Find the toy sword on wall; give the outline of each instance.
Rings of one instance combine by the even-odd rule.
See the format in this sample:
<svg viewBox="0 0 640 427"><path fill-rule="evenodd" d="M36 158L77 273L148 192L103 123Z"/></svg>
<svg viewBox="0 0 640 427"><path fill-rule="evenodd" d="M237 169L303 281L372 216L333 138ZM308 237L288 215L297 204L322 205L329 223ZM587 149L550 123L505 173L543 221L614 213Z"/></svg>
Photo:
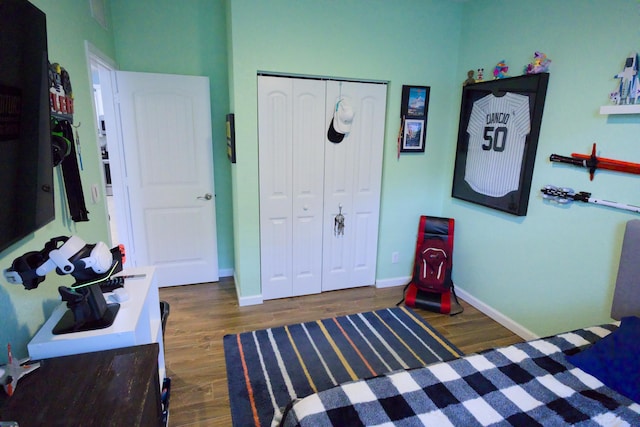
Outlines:
<svg viewBox="0 0 640 427"><path fill-rule="evenodd" d="M611 159L596 156L596 144L594 143L590 155L576 153L572 153L570 157L561 156L553 153L550 157L550 161L564 163L586 168L589 170L590 180L593 180L594 174L596 169L602 169L635 174L640 174L640 163L635 163Z"/></svg>
<svg viewBox="0 0 640 427"><path fill-rule="evenodd" d="M575 193L571 188L562 188L548 185L541 189L544 198L562 204L570 203L574 201L578 201L606 206L619 209L640 213L640 207L621 203L598 199L591 197L591 193L583 192Z"/></svg>

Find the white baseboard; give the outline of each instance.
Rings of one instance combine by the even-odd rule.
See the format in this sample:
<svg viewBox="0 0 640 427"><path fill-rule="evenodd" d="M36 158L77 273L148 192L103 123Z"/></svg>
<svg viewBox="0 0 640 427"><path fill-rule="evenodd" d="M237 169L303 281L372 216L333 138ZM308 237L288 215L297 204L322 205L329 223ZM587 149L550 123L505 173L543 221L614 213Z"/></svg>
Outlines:
<svg viewBox="0 0 640 427"><path fill-rule="evenodd" d="M487 304L457 286L455 288L456 295L486 315L525 340L531 340L540 338L539 336Z"/></svg>
<svg viewBox="0 0 640 427"><path fill-rule="evenodd" d="M539 336L500 312L464 290L456 286L455 291L458 296L478 310L525 340L539 339ZM411 280L411 276L379 280L375 282L377 288L383 288L406 285Z"/></svg>
<svg viewBox="0 0 640 427"><path fill-rule="evenodd" d="M263 303L263 300L262 295L253 295L255 296L239 297L238 298L238 302L239 306L243 306L258 305Z"/></svg>
<svg viewBox="0 0 640 427"><path fill-rule="evenodd" d="M237 298L239 307L254 305L258 305L263 303L263 298L261 294L242 297L238 294L238 288L236 285L235 287L236 294ZM233 278L234 276L234 282L237 283L237 279L234 272Z"/></svg>
<svg viewBox="0 0 640 427"><path fill-rule="evenodd" d="M540 338L539 336L500 312L494 308L457 286L456 285L455 291L458 296L478 310L525 340L531 340ZM412 277L408 276L402 277L378 280L375 283L376 288L398 287L406 285ZM237 294L239 306L246 306L262 304L264 302L261 294L249 296L241 297Z"/></svg>
<svg viewBox="0 0 640 427"><path fill-rule="evenodd" d="M229 277L233 277L234 275L234 270L233 268L229 268L227 269L219 269L219 277L222 278Z"/></svg>
<svg viewBox="0 0 640 427"><path fill-rule="evenodd" d="M403 286L407 284L412 277L405 277L403 278L397 278L378 280L375 284L376 288L386 288L390 287ZM257 295L249 296L245 297L241 297L237 294L238 302L239 306L244 306L261 304L264 302L261 294ZM222 278L222 271L220 274ZM237 287L235 292L237 293ZM234 279L235 281L235 274Z"/></svg>
<svg viewBox="0 0 640 427"><path fill-rule="evenodd" d="M410 282L411 276L396 278L377 280L375 284L376 288L385 288L399 286L403 286Z"/></svg>

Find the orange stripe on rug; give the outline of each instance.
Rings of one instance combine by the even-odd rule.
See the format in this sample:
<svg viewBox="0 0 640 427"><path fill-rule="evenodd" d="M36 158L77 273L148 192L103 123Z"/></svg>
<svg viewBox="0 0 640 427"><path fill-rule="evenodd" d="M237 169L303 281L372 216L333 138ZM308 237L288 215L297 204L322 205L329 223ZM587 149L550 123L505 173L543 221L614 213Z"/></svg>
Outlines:
<svg viewBox="0 0 640 427"><path fill-rule="evenodd" d="M335 342L331 337L329 333L323 324L321 320L316 321L329 343L338 357L350 376L352 380L358 379L358 377L353 370L340 350Z"/></svg>
<svg viewBox="0 0 640 427"><path fill-rule="evenodd" d="M305 375L312 389L317 393L317 388L314 383L309 373L306 365L297 347L291 334L288 326L285 326L285 329L291 344L301 365Z"/></svg>
<svg viewBox="0 0 640 427"><path fill-rule="evenodd" d="M365 365L373 376L378 375L371 366L353 342L345 330L341 326L336 318L333 318L333 320L344 336Z"/></svg>
<svg viewBox="0 0 640 427"><path fill-rule="evenodd" d="M436 340L440 344L447 349L450 353L456 357L462 357L457 351L452 348L436 334L429 328L424 325L423 322L418 319L410 312L403 306L398 307L403 311L410 317Z"/></svg>
<svg viewBox="0 0 640 427"><path fill-rule="evenodd" d="M238 348L240 355L246 383L247 387L247 391L250 402L255 426L260 427L260 423L257 410L253 391L250 382L248 370L246 362L244 355L242 344L240 338L240 334L237 334L237 340Z"/></svg>
<svg viewBox="0 0 640 427"><path fill-rule="evenodd" d="M409 352L423 365L426 365L426 362L422 360L416 352L406 343L404 341L376 312L372 312L379 320L396 338L401 343L402 343Z"/></svg>

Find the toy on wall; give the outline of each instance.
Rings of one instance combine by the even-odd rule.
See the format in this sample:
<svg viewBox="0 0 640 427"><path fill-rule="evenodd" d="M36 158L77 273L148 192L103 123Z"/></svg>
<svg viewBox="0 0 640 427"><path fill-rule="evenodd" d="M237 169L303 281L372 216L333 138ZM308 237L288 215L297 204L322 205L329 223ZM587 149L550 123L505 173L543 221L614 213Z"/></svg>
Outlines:
<svg viewBox="0 0 640 427"><path fill-rule="evenodd" d="M571 188L564 188L548 185L541 189L544 199L556 202L560 204L567 204L576 201L601 205L624 210L640 213L640 207L616 202L593 198L589 192L583 192L575 193Z"/></svg>
<svg viewBox="0 0 640 427"><path fill-rule="evenodd" d="M640 164L618 160L600 157L596 157L596 143L593 144L591 155L587 155L578 153L572 153L570 157L561 156L553 153L550 157L550 161L564 163L586 168L589 170L590 176L590 180L593 180L594 174L596 169L602 169L635 174L640 174Z"/></svg>
<svg viewBox="0 0 640 427"><path fill-rule="evenodd" d="M474 77L474 70L469 70L467 73L467 79L463 82L463 86L467 86L466 85L475 83L476 81Z"/></svg>
<svg viewBox="0 0 640 427"><path fill-rule="evenodd" d="M535 74L539 73L548 72L551 61L544 53L537 51L534 54L533 61L525 67L524 72L526 74Z"/></svg>
<svg viewBox="0 0 640 427"><path fill-rule="evenodd" d="M52 113L67 115L72 116L74 113L74 98L69 73L58 63L49 63L49 86L50 108Z"/></svg>
<svg viewBox="0 0 640 427"><path fill-rule="evenodd" d="M640 82L638 74L639 57L637 52L632 52L626 59L623 71L615 75L614 78L620 79L618 89L610 94L610 98L613 103L617 105L621 105L638 104L640 95Z"/></svg>
<svg viewBox="0 0 640 427"><path fill-rule="evenodd" d="M498 62L495 67L493 73L495 79L499 79L506 78L509 67L506 64L504 60Z"/></svg>
<svg viewBox="0 0 640 427"><path fill-rule="evenodd" d="M484 68L479 68L477 71L477 76L476 83L484 81L483 80Z"/></svg>

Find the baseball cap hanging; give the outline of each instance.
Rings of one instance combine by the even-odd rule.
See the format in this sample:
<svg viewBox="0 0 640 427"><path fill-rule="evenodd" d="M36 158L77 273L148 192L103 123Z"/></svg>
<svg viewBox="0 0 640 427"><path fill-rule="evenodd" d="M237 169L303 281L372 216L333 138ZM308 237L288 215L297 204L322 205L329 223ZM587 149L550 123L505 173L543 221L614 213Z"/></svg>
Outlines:
<svg viewBox="0 0 640 427"><path fill-rule="evenodd" d="M340 99L337 103L327 134L329 140L334 143L340 143L344 138L346 134L350 132L354 116L353 109L346 99Z"/></svg>

